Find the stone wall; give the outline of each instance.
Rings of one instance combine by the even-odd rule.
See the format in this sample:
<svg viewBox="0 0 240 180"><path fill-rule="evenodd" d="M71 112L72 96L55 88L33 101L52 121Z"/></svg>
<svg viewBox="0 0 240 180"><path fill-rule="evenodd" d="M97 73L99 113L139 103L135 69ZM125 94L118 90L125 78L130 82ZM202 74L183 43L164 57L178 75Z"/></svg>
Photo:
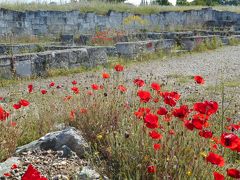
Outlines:
<svg viewBox="0 0 240 180"><path fill-rule="evenodd" d="M127 17L134 14L123 12L117 12L109 11L109 13L105 15L100 15L93 13L82 13L78 11L32 11L20 12L3 9L0 9L0 35L8 34L11 33L15 35L47 35L52 34L54 35L62 33L73 34L89 33L96 30L96 29L101 30L108 28L115 29L125 29L129 30L140 29L147 29L148 31L152 29L176 29L180 27L185 28L189 26L202 26L207 22L212 21L216 23L224 21L231 21L240 24L240 14L235 13L231 12L221 11L212 10L211 8L207 8L200 10L190 10L182 12L162 12L155 14L145 15L141 15L142 18L146 20L148 24L144 26L136 24L128 25L124 25L123 20Z"/></svg>

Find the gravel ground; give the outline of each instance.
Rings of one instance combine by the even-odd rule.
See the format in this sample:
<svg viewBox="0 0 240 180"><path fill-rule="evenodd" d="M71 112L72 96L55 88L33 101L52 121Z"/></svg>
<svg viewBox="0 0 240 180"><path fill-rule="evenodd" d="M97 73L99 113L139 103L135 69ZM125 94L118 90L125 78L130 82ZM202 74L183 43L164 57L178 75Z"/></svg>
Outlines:
<svg viewBox="0 0 240 180"><path fill-rule="evenodd" d="M205 85L214 84L220 81L222 75L226 81L230 81L228 80L240 81L240 46L228 46L213 51L209 51L201 53L188 54L178 57L167 57L165 61L159 60L137 63L131 65L125 70L124 75L126 80L129 81L137 77L140 77L144 79L148 79L151 78L159 80L163 79L167 76L173 75L176 76L201 75L207 80ZM77 74L65 76L46 79L36 80L33 82L35 86L40 86L45 83L52 81L54 81L59 84L65 84L65 82L71 82L72 80L76 80L83 85L86 86L93 82L97 82L101 77L101 72L98 73L94 72L86 72L88 73ZM0 89L0 96L4 96L12 89L19 90L26 89L26 83L19 85Z"/></svg>

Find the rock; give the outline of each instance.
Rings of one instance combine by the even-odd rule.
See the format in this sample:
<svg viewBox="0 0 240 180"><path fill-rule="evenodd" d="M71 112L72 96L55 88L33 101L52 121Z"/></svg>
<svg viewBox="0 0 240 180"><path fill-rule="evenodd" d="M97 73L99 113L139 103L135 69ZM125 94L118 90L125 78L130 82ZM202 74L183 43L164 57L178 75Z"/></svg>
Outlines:
<svg viewBox="0 0 240 180"><path fill-rule="evenodd" d="M8 159L4 162L2 163L0 163L0 177L4 175L4 173L8 173L10 171L13 164L17 164L18 166L19 162L19 158L17 157L12 157Z"/></svg>
<svg viewBox="0 0 240 180"><path fill-rule="evenodd" d="M78 173L77 179L80 180L93 180L100 179L100 174L98 173L94 170L88 166L84 166L79 174Z"/></svg>
<svg viewBox="0 0 240 180"><path fill-rule="evenodd" d="M57 131L55 132L49 133L43 137L26 145L20 147L16 149L16 154L20 154L24 152L36 150L48 150L50 149L56 151L64 151L63 155L66 155L70 150L74 152L80 157L84 157L84 156L88 151L89 153L90 148L89 146L82 136L81 133L74 128L68 128L61 131Z"/></svg>

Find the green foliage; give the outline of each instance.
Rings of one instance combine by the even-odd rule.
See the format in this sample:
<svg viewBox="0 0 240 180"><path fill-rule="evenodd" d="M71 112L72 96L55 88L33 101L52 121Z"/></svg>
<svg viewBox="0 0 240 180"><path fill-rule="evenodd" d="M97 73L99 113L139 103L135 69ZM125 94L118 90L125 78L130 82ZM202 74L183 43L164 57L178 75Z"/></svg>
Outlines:
<svg viewBox="0 0 240 180"><path fill-rule="evenodd" d="M219 5L220 4L220 0L195 0L190 4L194 5L207 6L212 6Z"/></svg>
<svg viewBox="0 0 240 180"><path fill-rule="evenodd" d="M160 5L167 5L165 6L173 5L167 0L156 0L156 3Z"/></svg>
<svg viewBox="0 0 240 180"><path fill-rule="evenodd" d="M187 0L177 0L176 3L177 6L186 6L190 4Z"/></svg>

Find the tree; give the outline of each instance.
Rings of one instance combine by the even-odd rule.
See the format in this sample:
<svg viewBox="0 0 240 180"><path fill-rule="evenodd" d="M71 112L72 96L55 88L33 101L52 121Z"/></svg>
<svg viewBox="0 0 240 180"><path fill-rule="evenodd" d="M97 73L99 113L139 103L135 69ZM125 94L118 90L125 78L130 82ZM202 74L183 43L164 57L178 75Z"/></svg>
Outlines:
<svg viewBox="0 0 240 180"><path fill-rule="evenodd" d="M188 0L177 0L176 3L177 6L185 6L190 4L186 1Z"/></svg>
<svg viewBox="0 0 240 180"><path fill-rule="evenodd" d="M220 4L220 0L195 0L190 4L193 5L197 5L206 6L210 6L219 5Z"/></svg>
<svg viewBox="0 0 240 180"><path fill-rule="evenodd" d="M167 0L156 0L156 3L160 5L173 5Z"/></svg>

